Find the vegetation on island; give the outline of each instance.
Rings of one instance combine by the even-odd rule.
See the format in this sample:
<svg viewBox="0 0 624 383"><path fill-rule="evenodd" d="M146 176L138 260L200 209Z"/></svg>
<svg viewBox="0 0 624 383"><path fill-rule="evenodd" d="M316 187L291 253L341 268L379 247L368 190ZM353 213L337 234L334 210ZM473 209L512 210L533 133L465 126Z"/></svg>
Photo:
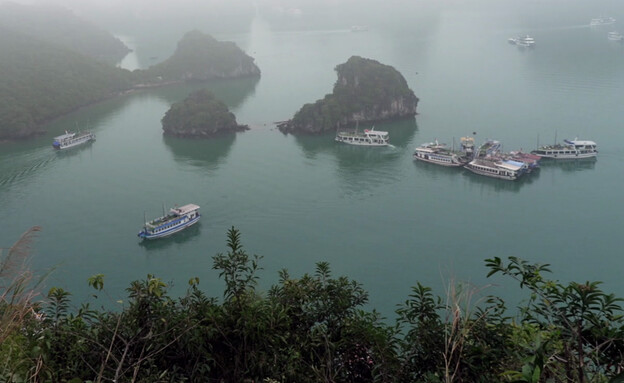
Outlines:
<svg viewBox="0 0 624 383"><path fill-rule="evenodd" d="M124 43L106 31L89 22L78 17L71 11L61 6L50 4L35 4L27 5L10 2L5 2L0 5L0 25L4 28L11 31L21 33L36 39L65 47L77 53L114 65L120 61L130 50Z"/></svg>
<svg viewBox="0 0 624 383"><path fill-rule="evenodd" d="M46 122L84 106L131 90L185 81L199 81L214 78L232 78L260 74L252 58L246 55L234 43L222 43L197 31L185 34L173 56L162 64L146 70L127 71L110 64L110 59L119 55L116 43L121 43L112 36L81 21L70 12L56 7L38 7L3 3L0 7L0 118L0 140L28 138L39 133Z"/></svg>
<svg viewBox="0 0 624 383"><path fill-rule="evenodd" d="M185 137L207 137L222 133L241 131L247 129L247 126L237 124L234 114L230 112L225 104L214 96L207 88L191 93L187 98L181 102L173 104L162 119L162 124L165 135L169 135Z"/></svg>
<svg viewBox="0 0 624 383"><path fill-rule="evenodd" d="M329 131L352 125L356 122L370 122L414 116L416 112L418 100L413 91L409 88L405 79L395 68L382 64L377 61L356 56L352 56L347 62L339 65L335 68L338 78L331 93L312 104L305 104L294 116L291 120L278 124L279 129L283 132L319 133Z"/></svg>
<svg viewBox="0 0 624 383"><path fill-rule="evenodd" d="M185 34L178 44L175 52L172 57L143 71L141 75L151 81L156 78L162 81L205 80L219 78L233 78L247 76L260 76L260 69L254 64L254 59L246 54L233 42L219 41L207 34L195 30Z"/></svg>
<svg viewBox="0 0 624 383"><path fill-rule="evenodd" d="M72 111L80 107L103 99L115 93L132 87L131 72L114 67L97 60L92 59L61 46L35 39L27 35L0 28L0 104L0 140L7 138L26 138L38 133L44 123L51 119Z"/></svg>
<svg viewBox="0 0 624 383"><path fill-rule="evenodd" d="M186 295L176 298L168 295L168 285L152 274L129 285L127 301L118 301L118 310L108 310L85 303L71 310L70 293L60 288L51 288L44 301L35 300L28 272L18 267L29 254L28 247L39 228L32 228L0 257L0 346L0 381L15 382L105 382L332 382L496 382L535 383L540 382L617 383L624 379L624 323L621 299L602 291L599 282L563 283L548 278L548 265L533 264L517 258L485 260L489 275L505 275L529 293L513 317L500 297L490 296L480 299L476 289L460 283L450 284L444 298L434 295L430 288L417 284L405 301L397 306L395 323L390 323L376 312L363 309L369 296L359 283L345 276L333 277L329 264L319 261L314 272L293 278L285 269L279 272L279 280L267 292L256 291L262 257L249 255L242 245L240 232L232 227L227 234L227 252L213 256L213 267L225 284L222 297L208 297L199 287L200 279L191 277ZM96 275L87 280L96 300L106 296L104 275Z"/></svg>

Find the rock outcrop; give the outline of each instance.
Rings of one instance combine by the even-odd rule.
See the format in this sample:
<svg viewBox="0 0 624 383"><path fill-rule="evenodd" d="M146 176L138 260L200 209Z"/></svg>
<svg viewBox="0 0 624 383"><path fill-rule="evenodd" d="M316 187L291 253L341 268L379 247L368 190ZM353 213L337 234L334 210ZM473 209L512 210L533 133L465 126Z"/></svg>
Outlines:
<svg viewBox="0 0 624 383"><path fill-rule="evenodd" d="M296 113L292 119L278 124L278 128L284 133L321 133L352 125L356 122L374 122L399 118L412 117L417 113L417 105L419 100L408 86L404 77L394 68L374 60L353 56L347 62L336 67L338 78L334 86L333 93L327 95L313 104L306 104Z"/></svg>
<svg viewBox="0 0 624 383"><path fill-rule="evenodd" d="M203 89L190 94L183 102L173 104L162 119L162 124L165 135L184 137L202 137L204 138L226 133L241 131L248 129L247 125L238 125L234 114L229 111L226 105L207 90Z"/></svg>

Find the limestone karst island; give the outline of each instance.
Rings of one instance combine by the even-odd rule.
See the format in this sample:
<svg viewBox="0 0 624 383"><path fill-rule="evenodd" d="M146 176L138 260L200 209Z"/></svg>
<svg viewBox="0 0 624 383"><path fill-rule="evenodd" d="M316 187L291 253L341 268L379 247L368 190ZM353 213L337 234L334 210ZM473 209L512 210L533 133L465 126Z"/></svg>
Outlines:
<svg viewBox="0 0 624 383"><path fill-rule="evenodd" d="M44 132L45 123L90 104L134 90L186 81L202 81L220 78L225 79L261 75L253 59L233 43L218 41L209 35L196 30L186 33L178 43L175 52L170 58L147 69L131 71L114 66L129 50L121 41L112 35L77 17L73 13L56 6L29 6L7 3L1 7L0 61L0 140L8 140L29 138Z"/></svg>
<svg viewBox="0 0 624 383"><path fill-rule="evenodd" d="M184 101L173 104L162 119L164 134L173 136L184 137L209 137L224 133L246 130L248 127L245 125L238 125L234 114L230 112L225 104L216 98L207 88L191 93Z"/></svg>
<svg viewBox="0 0 624 383"><path fill-rule="evenodd" d="M410 117L416 114L419 100L408 86L404 77L394 67L382 64L378 61L357 56L353 56L346 62L335 67L338 77L332 93L312 104L306 104L296 113L292 119L278 124L278 128L285 133L320 133L354 125L357 122L372 122Z"/></svg>

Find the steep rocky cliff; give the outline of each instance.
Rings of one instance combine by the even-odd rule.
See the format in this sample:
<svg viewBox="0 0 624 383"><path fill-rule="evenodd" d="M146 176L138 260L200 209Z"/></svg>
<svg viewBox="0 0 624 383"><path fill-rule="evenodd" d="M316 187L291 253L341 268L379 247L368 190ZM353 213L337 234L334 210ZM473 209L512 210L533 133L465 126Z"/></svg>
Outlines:
<svg viewBox="0 0 624 383"><path fill-rule="evenodd" d="M283 132L319 133L333 130L352 125L356 122L373 122L414 116L417 111L417 104L419 100L408 86L406 80L397 70L390 66L382 64L377 61L356 56L352 56L346 63L341 64L336 67L338 78L334 86L333 93L327 95L313 104L306 104L297 112L291 120L278 124L279 129Z"/></svg>

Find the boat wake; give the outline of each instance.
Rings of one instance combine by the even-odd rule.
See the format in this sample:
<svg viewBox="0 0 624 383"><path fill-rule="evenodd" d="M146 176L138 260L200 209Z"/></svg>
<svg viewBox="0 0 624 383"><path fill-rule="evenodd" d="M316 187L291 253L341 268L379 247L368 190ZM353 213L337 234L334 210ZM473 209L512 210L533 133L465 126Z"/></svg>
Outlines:
<svg viewBox="0 0 624 383"><path fill-rule="evenodd" d="M45 156L34 156L26 160L26 165L18 168L10 168L1 179L0 177L0 186L11 185L17 185L28 179L34 174L40 171L55 160L54 156L47 155Z"/></svg>

